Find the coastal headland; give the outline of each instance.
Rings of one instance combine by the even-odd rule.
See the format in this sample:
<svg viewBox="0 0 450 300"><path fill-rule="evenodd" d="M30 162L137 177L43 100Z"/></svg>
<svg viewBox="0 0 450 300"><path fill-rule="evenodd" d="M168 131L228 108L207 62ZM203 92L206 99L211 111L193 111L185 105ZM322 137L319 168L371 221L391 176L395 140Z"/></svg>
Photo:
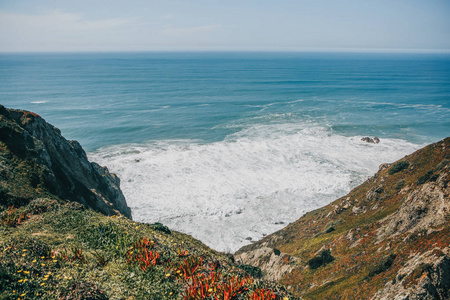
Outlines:
<svg viewBox="0 0 450 300"><path fill-rule="evenodd" d="M105 168L87 160L86 154L78 142L66 140L56 128L34 113L0 107L0 287L0 298L15 299L394 299L448 299L450 287L450 227L450 137L432 144L391 164L383 164L375 175L343 197L320 209L307 213L295 222L257 242L242 248L233 255L215 251L190 236L174 231L159 223L149 224L133 222L131 212L120 189L120 179Z"/></svg>

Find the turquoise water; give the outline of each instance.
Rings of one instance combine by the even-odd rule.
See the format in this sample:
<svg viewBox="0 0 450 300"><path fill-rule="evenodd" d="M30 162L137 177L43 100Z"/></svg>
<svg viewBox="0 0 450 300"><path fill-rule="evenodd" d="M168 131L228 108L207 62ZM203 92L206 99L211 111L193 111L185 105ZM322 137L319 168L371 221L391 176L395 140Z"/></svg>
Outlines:
<svg viewBox="0 0 450 300"><path fill-rule="evenodd" d="M102 146L159 139L193 139L209 142L223 140L226 136L254 124L311 122L326 125L334 132L345 135L372 135L399 138L414 142L430 142L446 137L450 131L450 56L422 54L315 54L271 53L155 53L125 54L28 54L0 55L0 91L1 103L7 106L35 111L60 128L67 137L79 140L90 151Z"/></svg>
<svg viewBox="0 0 450 300"><path fill-rule="evenodd" d="M324 205L341 196L373 174L381 163L394 161L427 144L450 136L450 55L425 54L237 53L99 53L95 54L0 54L0 103L7 107L33 110L61 130L66 138L79 140L91 158L120 175L122 188L136 220L150 222L158 221L195 236L216 249L232 251L249 242L247 238L258 239L292 222L306 212ZM380 144L366 144L359 139L364 136L379 136Z"/></svg>

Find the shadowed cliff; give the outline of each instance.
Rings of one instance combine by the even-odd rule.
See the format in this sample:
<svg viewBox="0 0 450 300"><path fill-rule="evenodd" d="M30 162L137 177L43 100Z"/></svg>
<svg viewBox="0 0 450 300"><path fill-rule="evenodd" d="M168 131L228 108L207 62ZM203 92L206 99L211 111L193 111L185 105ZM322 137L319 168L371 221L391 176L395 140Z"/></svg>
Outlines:
<svg viewBox="0 0 450 300"><path fill-rule="evenodd" d="M85 152L77 141L69 141L64 138L59 130L34 113L19 110L7 109L0 104L0 204L20 206L26 204L33 198L53 195L64 200L75 201L107 215L122 214L131 219L131 212L119 187L120 182L117 176L109 172L106 167L88 161Z"/></svg>

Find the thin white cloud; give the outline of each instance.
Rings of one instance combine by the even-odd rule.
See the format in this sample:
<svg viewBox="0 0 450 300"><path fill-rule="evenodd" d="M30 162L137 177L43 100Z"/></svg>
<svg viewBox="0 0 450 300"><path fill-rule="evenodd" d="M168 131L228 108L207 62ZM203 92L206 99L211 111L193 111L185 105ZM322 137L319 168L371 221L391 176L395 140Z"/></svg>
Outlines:
<svg viewBox="0 0 450 300"><path fill-rule="evenodd" d="M69 50L73 47L78 50L89 45L95 47L106 40L113 35L119 40L126 37L126 32L131 31L136 25L136 19L116 18L96 20L87 20L81 15L63 12L64 11L56 10L45 14L36 15L26 14L19 14L0 12L0 51L14 51L23 49L40 51L44 50Z"/></svg>
<svg viewBox="0 0 450 300"><path fill-rule="evenodd" d="M17 14L0 11L0 51L105 51L114 50L118 51L137 50L149 50L167 47L190 46L207 43L211 40L211 33L219 26L211 25L186 27L169 25L162 25L165 23L151 22L137 18L113 18L94 20L88 20L83 15L65 12L60 10L56 10L43 14Z"/></svg>

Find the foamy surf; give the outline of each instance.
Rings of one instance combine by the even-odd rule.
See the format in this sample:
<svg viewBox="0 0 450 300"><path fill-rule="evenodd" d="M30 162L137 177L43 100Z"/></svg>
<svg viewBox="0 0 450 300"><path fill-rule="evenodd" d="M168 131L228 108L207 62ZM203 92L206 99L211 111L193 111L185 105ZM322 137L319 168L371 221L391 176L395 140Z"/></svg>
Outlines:
<svg viewBox="0 0 450 300"><path fill-rule="evenodd" d="M380 144L370 144L360 141L361 136L349 137L335 134L328 128L302 124L278 124L274 125L256 125L231 135L221 142L203 144L197 141L154 141L144 144L130 144L106 147L90 154L90 158L118 174L121 179L121 186L136 221L149 222L161 222L176 230L192 235L217 250L233 252L242 246L284 227L308 211L318 208L343 195L375 173L381 163L394 161L416 150L422 146L397 139L382 139Z"/></svg>

